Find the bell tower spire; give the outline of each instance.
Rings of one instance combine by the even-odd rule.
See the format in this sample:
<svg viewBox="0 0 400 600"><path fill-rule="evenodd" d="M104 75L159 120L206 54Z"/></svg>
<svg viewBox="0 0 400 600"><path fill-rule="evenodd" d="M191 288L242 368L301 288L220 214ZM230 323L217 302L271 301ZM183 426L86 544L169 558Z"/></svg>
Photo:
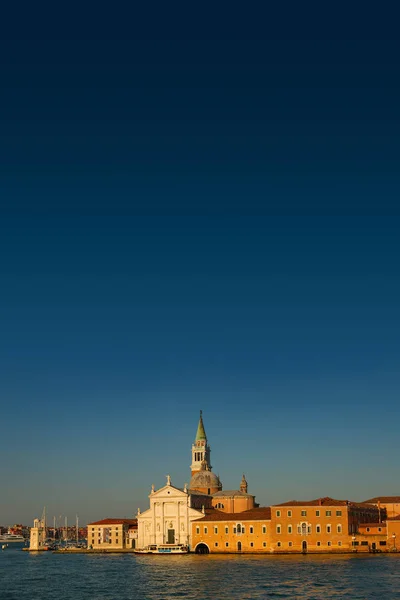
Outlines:
<svg viewBox="0 0 400 600"><path fill-rule="evenodd" d="M197 429L195 440L192 446L192 460L191 469L192 475L196 472L203 470L211 470L210 457L210 448L207 442L207 437L205 431L202 415L202 411L200 409L200 416Z"/></svg>

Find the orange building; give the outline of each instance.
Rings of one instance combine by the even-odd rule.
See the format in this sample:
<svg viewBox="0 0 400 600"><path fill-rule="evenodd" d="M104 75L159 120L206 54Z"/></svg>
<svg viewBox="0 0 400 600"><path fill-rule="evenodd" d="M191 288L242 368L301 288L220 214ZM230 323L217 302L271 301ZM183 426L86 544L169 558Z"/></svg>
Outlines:
<svg viewBox="0 0 400 600"><path fill-rule="evenodd" d="M192 551L202 554L215 553L233 553L237 552L250 553L270 552L271 516L271 511L269 507L261 507L239 513L226 513L215 509L207 510L203 518L192 523Z"/></svg>
<svg viewBox="0 0 400 600"><path fill-rule="evenodd" d="M386 514L387 512L388 517L392 518L400 515L400 496L379 496L366 501L364 502L368 504L373 504L379 508L386 509Z"/></svg>
<svg viewBox="0 0 400 600"><path fill-rule="evenodd" d="M325 497L310 501L292 501L277 505L271 507L271 549L275 552L340 552L352 550L352 536L356 534L361 523L379 523L379 512L377 507L370 505Z"/></svg>
<svg viewBox="0 0 400 600"><path fill-rule="evenodd" d="M219 491L213 494L213 498L212 503L213 507L224 512L231 513L238 513L256 508L258 505L255 501L255 496L248 493L248 485L244 473L243 475L239 490L235 490Z"/></svg>

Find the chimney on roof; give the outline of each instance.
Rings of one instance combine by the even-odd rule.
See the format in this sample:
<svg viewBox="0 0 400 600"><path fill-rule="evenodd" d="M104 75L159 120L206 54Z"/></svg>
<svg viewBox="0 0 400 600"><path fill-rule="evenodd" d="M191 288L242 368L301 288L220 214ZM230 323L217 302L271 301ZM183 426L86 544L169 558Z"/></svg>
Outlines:
<svg viewBox="0 0 400 600"><path fill-rule="evenodd" d="M205 505L202 505L202 513L205 514Z"/></svg>
<svg viewBox="0 0 400 600"><path fill-rule="evenodd" d="M322 507L322 500L320 497L318 501L320 507L321 505Z"/></svg>

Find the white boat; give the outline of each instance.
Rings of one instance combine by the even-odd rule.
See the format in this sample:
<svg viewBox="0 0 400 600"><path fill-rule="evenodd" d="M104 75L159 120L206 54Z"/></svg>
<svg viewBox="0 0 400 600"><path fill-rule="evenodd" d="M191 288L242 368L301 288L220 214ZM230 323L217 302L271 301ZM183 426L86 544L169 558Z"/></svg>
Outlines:
<svg viewBox="0 0 400 600"><path fill-rule="evenodd" d="M16 534L5 533L0 535L0 542L4 542L8 543L13 542L17 542L21 543L25 542L25 538L22 535Z"/></svg>
<svg viewBox="0 0 400 600"><path fill-rule="evenodd" d="M140 549L135 549L134 552L142 554L156 554L160 555L171 554L187 554L189 551L188 546L181 544L152 544Z"/></svg>

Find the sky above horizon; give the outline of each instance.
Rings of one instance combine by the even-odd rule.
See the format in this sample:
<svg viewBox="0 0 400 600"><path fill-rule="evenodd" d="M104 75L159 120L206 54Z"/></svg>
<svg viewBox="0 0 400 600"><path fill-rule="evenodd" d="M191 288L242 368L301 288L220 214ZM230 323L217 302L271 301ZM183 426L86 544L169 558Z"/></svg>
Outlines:
<svg viewBox="0 0 400 600"><path fill-rule="evenodd" d="M213 31L210 36L170 30L147 35L70 35L22 33L1 42L0 233L1 279L0 310L0 417L4 458L0 462L0 524L30 523L47 506L47 515L84 521L114 516L130 516L146 508L151 484L162 487L168 472L177 487L190 480L191 447L202 408L213 466L226 489L238 488L243 471L261 505L324 496L361 501L377 495L398 494L399 352L399 114L398 41L349 30L344 37L307 33L265 35L257 24L257 36Z"/></svg>

